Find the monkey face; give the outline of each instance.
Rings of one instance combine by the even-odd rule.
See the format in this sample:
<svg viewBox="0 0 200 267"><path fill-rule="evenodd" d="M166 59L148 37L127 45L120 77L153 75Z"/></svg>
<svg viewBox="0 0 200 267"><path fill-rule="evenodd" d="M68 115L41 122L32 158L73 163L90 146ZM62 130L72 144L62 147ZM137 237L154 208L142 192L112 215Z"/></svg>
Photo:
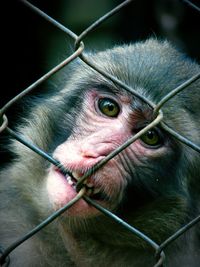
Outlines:
<svg viewBox="0 0 200 267"><path fill-rule="evenodd" d="M62 165L72 173L72 177L68 176L66 177L59 171L57 167L52 166L47 177L47 189L50 200L55 210L62 207L75 197L76 193L76 183L87 171L135 134L151 120L152 110L146 105L134 98L130 94L123 92L115 92L109 89L100 90L94 88L84 93L82 100L82 110L81 114L76 120L71 136L57 147L52 155L63 164ZM160 178L156 168L158 158L164 161L166 157L170 152L169 147L169 141L158 128L149 131L118 155L112 159L86 179L85 184L88 194L101 205L110 209L118 209L127 198L130 192L129 187L133 189L131 196L134 191L142 192L142 188L145 184L144 179L153 185L156 194L160 194L157 185L166 178ZM67 214L71 216L93 216L99 213L96 209L92 207L83 200L81 200L70 208Z"/></svg>

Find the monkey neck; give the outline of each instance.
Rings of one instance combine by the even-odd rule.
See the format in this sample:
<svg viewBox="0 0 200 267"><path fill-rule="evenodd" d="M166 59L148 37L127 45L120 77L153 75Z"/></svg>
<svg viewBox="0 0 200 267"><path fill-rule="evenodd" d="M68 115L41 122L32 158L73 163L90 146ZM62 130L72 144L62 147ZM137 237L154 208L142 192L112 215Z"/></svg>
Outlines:
<svg viewBox="0 0 200 267"><path fill-rule="evenodd" d="M59 223L59 228L63 241L65 247L68 252L71 259L75 266L82 267L91 267L95 266L99 267L104 266L108 267L125 266L143 267L155 265L154 250L149 247L138 249L136 243L137 239L129 241L129 245L123 243L123 238L118 238L118 243L115 236L117 232L109 231L110 227L106 232L101 233L103 239L98 239L98 237L89 233L77 232L76 235L66 227ZM195 263L199 262L199 256L196 252L194 247L188 246L188 241L189 243L195 240L196 233L197 232L193 231L186 235L178 238L178 240L165 250L166 255L171 255L172 257L167 256L167 264L170 266L177 266L181 263L182 266L197 266L195 265L190 265L190 263ZM188 262L188 265L185 265L185 262ZM109 237L109 232L112 234ZM127 236L124 237L127 239Z"/></svg>
<svg viewBox="0 0 200 267"><path fill-rule="evenodd" d="M95 234L87 232L77 232L75 235L75 232L68 230L70 229L60 222L59 226L59 230L62 237L63 241L65 247L68 252L71 259L75 264L75 266L83 267L102 266L107 266L105 262L109 262L109 266L132 266L133 262L135 266L141 267L146 266L145 263L147 257L150 263L152 259L152 266L154 261L152 256L153 254L151 249L147 249L144 253L144 250L142 254L140 249L133 248L130 244L125 246L122 240L118 239L117 243L115 235L113 237L113 232L109 237L109 231L103 232L100 233L101 238ZM144 262L144 254L146 256Z"/></svg>

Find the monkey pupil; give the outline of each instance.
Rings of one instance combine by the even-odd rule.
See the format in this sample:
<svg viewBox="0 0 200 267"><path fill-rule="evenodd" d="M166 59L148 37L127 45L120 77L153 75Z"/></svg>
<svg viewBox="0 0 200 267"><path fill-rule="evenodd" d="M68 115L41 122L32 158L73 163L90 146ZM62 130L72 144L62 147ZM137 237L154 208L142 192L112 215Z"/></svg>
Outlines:
<svg viewBox="0 0 200 267"><path fill-rule="evenodd" d="M155 132L153 131L149 131L147 132L147 136L150 140L151 139L155 138Z"/></svg>
<svg viewBox="0 0 200 267"><path fill-rule="evenodd" d="M108 107L109 111L113 111L114 109L114 105L110 103L109 102Z"/></svg>

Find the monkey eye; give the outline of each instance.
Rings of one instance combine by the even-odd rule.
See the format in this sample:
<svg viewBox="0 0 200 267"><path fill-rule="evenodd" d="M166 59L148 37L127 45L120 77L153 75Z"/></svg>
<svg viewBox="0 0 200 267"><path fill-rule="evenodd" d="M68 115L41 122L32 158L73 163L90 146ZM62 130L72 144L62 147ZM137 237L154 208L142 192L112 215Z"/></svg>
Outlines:
<svg viewBox="0 0 200 267"><path fill-rule="evenodd" d="M149 130L139 138L146 144L150 146L152 146L156 147L162 144L162 139L157 130L155 129L151 129Z"/></svg>
<svg viewBox="0 0 200 267"><path fill-rule="evenodd" d="M120 107L119 106L113 99L107 98L100 98L98 101L98 107L101 112L105 115L109 117L117 117L120 111Z"/></svg>

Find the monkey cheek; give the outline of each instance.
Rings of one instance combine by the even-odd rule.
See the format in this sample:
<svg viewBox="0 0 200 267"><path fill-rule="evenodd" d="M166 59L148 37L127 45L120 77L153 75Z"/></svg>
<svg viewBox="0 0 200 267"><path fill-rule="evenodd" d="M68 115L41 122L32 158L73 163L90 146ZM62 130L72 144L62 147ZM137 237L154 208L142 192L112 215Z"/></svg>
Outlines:
<svg viewBox="0 0 200 267"><path fill-rule="evenodd" d="M58 172L55 171L51 169L48 174L46 180L46 186L49 200L52 207L54 211L55 211L63 207L71 201L77 194L76 190L69 184L64 176ZM77 217L92 217L98 214L99 212L93 207L88 204L82 199L81 199L77 202L64 213L64 216Z"/></svg>
<svg viewBox="0 0 200 267"><path fill-rule="evenodd" d="M53 208L57 210L59 208L60 208L66 204L75 196L75 191L74 193L72 189L67 182L64 177L58 173L51 171L47 177L47 190L50 202L52 204Z"/></svg>

